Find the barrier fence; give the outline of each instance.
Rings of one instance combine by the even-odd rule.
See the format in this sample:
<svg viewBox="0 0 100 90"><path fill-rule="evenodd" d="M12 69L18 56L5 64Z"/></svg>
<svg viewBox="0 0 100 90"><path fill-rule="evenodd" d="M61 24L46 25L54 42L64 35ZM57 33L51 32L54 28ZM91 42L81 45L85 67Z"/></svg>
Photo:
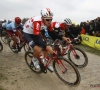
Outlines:
<svg viewBox="0 0 100 90"><path fill-rule="evenodd" d="M100 37L91 36L83 34L81 34L82 40L82 44L84 44L94 48L100 50Z"/></svg>

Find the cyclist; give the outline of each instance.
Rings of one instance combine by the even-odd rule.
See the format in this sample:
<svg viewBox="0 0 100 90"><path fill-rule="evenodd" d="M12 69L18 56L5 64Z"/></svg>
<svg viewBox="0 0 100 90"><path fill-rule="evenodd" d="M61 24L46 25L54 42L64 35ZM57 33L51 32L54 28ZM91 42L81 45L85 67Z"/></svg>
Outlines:
<svg viewBox="0 0 100 90"><path fill-rule="evenodd" d="M16 50L16 46L17 40L16 36L19 36L20 40L23 41L21 32L17 29L20 25L21 21L20 17L15 17L14 22L13 21L10 23L6 22L6 29L7 33L11 36L14 42L12 46L12 48Z"/></svg>
<svg viewBox="0 0 100 90"><path fill-rule="evenodd" d="M44 51L44 58L47 54L47 52L51 53L51 54L55 53L50 46L47 46L45 42L43 40L41 34L41 30L43 30L50 26L53 18L53 14L49 8L45 8L41 10L41 16L36 16L31 18L27 21L26 22L24 25L24 26L23 32L24 38L28 44L32 47L34 51L33 56L35 57L32 58L32 62L34 65L36 69L40 69L40 68L37 58L40 53L41 53L42 49L46 49L46 51ZM53 69L51 65L49 65L48 68L49 70L53 71Z"/></svg>
<svg viewBox="0 0 100 90"><path fill-rule="evenodd" d="M68 18L64 19L64 22L59 23L61 22L52 22L51 26L46 30L48 30L48 35L55 41L57 39L68 41L66 42L69 43L69 38L66 38L63 34L64 31L69 28L72 24L71 20ZM46 38L45 35L45 30L43 33L42 31L42 35L45 39ZM47 33L47 32L46 32L46 33Z"/></svg>
<svg viewBox="0 0 100 90"><path fill-rule="evenodd" d="M6 23L8 23L8 24L12 22L10 19L8 21L4 21L2 24L2 29L5 29L6 31Z"/></svg>
<svg viewBox="0 0 100 90"><path fill-rule="evenodd" d="M63 33L65 30L69 28L72 24L71 20L68 18L64 19L64 22L58 23L60 22L53 22L51 27L49 28L48 32L49 36L54 40L59 39L63 40L62 39L68 42L69 42L69 39L64 36Z"/></svg>

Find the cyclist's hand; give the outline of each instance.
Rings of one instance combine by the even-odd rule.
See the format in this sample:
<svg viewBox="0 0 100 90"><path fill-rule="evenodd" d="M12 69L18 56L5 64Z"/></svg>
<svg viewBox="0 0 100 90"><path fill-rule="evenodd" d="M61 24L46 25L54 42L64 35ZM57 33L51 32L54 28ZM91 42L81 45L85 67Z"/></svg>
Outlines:
<svg viewBox="0 0 100 90"><path fill-rule="evenodd" d="M62 37L62 39L66 41L68 43L70 43L70 39L65 37Z"/></svg>
<svg viewBox="0 0 100 90"><path fill-rule="evenodd" d="M71 42L69 38L67 38L66 41L68 43L70 43Z"/></svg>

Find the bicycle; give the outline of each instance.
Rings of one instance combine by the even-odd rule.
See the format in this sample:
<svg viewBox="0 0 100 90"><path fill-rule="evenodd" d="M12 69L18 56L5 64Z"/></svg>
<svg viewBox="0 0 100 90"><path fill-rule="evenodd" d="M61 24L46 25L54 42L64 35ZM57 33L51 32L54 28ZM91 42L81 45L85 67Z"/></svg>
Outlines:
<svg viewBox="0 0 100 90"><path fill-rule="evenodd" d="M15 49L13 48L12 47L14 41L13 41L11 36L8 34L8 39L7 37L8 44L11 50L15 53L21 52L21 50L24 46L24 50L25 52L30 51L32 50L31 46L28 44L26 42L23 37L23 41L21 41L19 37L15 35L17 40L16 47Z"/></svg>
<svg viewBox="0 0 100 90"><path fill-rule="evenodd" d="M0 40L0 53L3 49L3 45Z"/></svg>
<svg viewBox="0 0 100 90"><path fill-rule="evenodd" d="M82 68L87 66L88 64L88 59L87 55L83 50L79 48L74 46L75 45L71 43L74 41L71 42L70 40L70 43L68 43L65 41L63 41L59 40L59 41L62 46L62 51L61 55L63 56L67 55L68 59L76 66L79 68ZM53 42L52 44L48 44L51 45L53 48ZM50 41L52 40L47 40ZM49 42L48 41L48 43L49 43Z"/></svg>
<svg viewBox="0 0 100 90"><path fill-rule="evenodd" d="M33 53L35 52L30 51L26 52L25 55L25 59L26 63L30 69L34 72L39 74L42 73L47 73L47 68L51 62L52 60L53 62L53 66L55 73L58 77L60 80L69 85L74 86L79 85L81 79L80 74L78 70L69 60L65 58L60 55L59 54L59 50L62 50L58 47L62 46L60 44L54 43L53 51L54 49L56 53L57 51L57 56L56 54L50 55L52 54L48 54L48 59L49 57L48 63L47 61L45 65L43 61L40 57L37 58L39 62L40 66L40 69L38 70L35 68L33 63L32 62ZM31 57L29 57L30 54Z"/></svg>

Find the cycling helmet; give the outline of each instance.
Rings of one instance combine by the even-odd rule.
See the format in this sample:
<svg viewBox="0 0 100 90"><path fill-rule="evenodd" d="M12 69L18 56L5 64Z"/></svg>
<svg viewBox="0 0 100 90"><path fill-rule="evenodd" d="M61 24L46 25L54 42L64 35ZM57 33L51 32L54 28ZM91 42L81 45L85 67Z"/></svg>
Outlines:
<svg viewBox="0 0 100 90"><path fill-rule="evenodd" d="M67 19L64 19L64 22L68 25L72 25L72 23L70 19L69 18L65 18Z"/></svg>
<svg viewBox="0 0 100 90"><path fill-rule="evenodd" d="M53 16L53 14L49 8L45 8L41 10L41 16L45 18L52 18Z"/></svg>
<svg viewBox="0 0 100 90"><path fill-rule="evenodd" d="M16 24L20 24L21 23L21 19L19 17L15 17L15 22Z"/></svg>
<svg viewBox="0 0 100 90"><path fill-rule="evenodd" d="M4 19L4 22L6 22L6 19Z"/></svg>

